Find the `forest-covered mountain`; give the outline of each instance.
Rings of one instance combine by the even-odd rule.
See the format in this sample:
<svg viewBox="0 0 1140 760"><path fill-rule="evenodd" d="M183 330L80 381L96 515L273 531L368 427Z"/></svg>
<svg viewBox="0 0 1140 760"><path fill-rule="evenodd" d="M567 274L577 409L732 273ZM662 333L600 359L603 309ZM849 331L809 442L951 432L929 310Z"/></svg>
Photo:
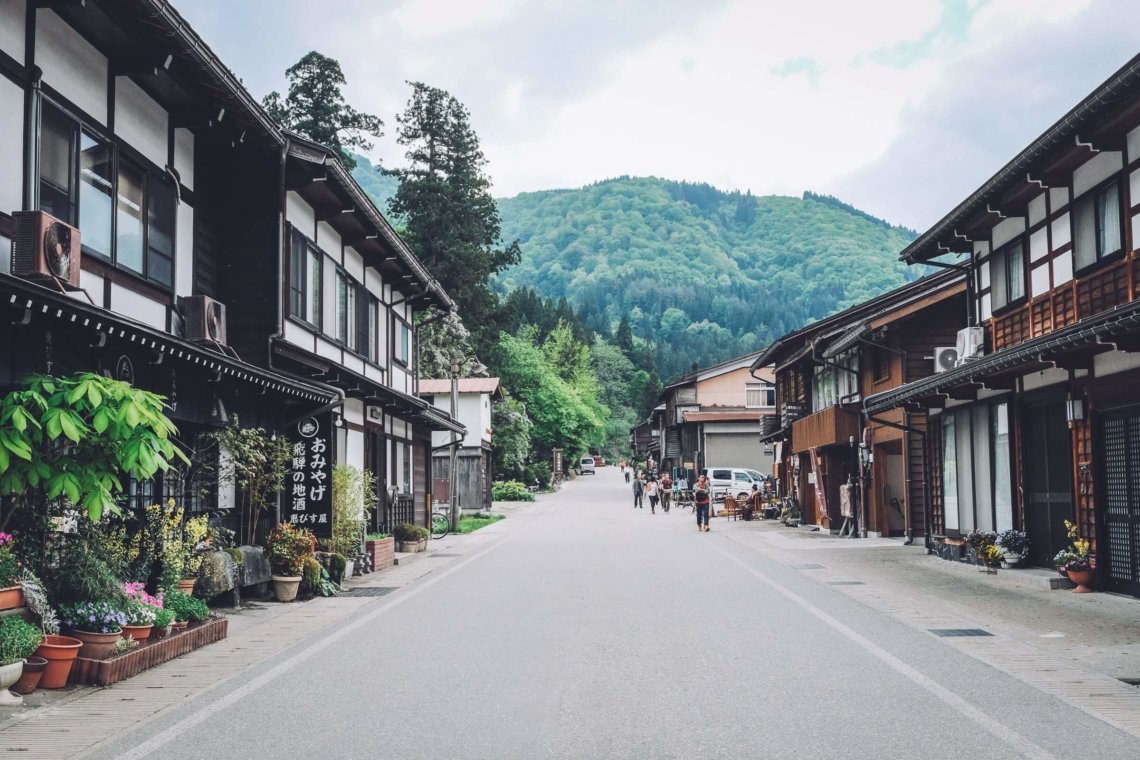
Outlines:
<svg viewBox="0 0 1140 760"><path fill-rule="evenodd" d="M566 299L588 326L608 336L626 316L634 334L652 344L656 374L665 379L757 349L788 331L893 288L920 274L897 261L897 253L916 235L913 231L886 223L832 197L807 193L801 198L720 191L712 186L650 178L621 177L577 189L526 193L498 201L505 241L519 240L523 260L498 278L499 289L531 288L544 298ZM354 174L383 210L397 182L360 158Z"/></svg>

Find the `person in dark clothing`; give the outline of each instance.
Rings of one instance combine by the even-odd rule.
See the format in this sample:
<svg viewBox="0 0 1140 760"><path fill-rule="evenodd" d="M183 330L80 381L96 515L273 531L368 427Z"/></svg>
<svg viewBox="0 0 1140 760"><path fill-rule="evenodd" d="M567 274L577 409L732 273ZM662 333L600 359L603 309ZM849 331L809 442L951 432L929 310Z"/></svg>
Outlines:
<svg viewBox="0 0 1140 760"><path fill-rule="evenodd" d="M635 477L633 481L634 507L637 508L643 508L642 498L644 491L644 484L640 477Z"/></svg>
<svg viewBox="0 0 1140 760"><path fill-rule="evenodd" d="M705 475L703 473L698 479L694 487L694 492L698 530L705 532L709 531L708 523L711 497L711 487Z"/></svg>

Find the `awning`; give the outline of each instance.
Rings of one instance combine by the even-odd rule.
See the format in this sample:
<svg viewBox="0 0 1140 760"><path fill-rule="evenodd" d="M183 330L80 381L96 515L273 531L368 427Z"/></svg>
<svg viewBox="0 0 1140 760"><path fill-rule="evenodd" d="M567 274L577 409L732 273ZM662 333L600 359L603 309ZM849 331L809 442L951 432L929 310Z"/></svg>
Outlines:
<svg viewBox="0 0 1140 760"><path fill-rule="evenodd" d="M164 331L12 275L0 273L0 298L13 309L26 310L56 319L62 325L115 337L166 356L205 368L231 378L306 401L330 403L340 396L331 388L307 382L247 363L240 359L182 339Z"/></svg>
<svg viewBox="0 0 1140 760"><path fill-rule="evenodd" d="M1090 355L1120 348L1121 339L1140 332L1140 300L1130 303L1088 318L1075 324L969 362L956 368L865 398L863 411L872 414L896 407L910 400L940 394L952 388L973 383L984 384L984 380L1021 366L1058 361L1069 355ZM1133 339L1125 350L1140 351L1140 342Z"/></svg>

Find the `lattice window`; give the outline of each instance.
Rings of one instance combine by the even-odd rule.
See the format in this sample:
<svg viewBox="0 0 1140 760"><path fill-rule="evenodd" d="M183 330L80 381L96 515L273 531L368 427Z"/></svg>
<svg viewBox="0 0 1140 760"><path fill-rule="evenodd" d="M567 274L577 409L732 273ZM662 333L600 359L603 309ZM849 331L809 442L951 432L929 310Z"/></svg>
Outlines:
<svg viewBox="0 0 1140 760"><path fill-rule="evenodd" d="M1133 558L1135 545L1132 534L1133 529L1130 518L1131 496L1140 493L1136 488L1140 473L1130 474L1130 458L1128 448L1131 428L1140 421L1136 418L1117 418L1104 420L1103 466L1105 490L1105 514L1107 549L1105 563L1109 577L1114 580L1129 583L1136 580L1136 570Z"/></svg>
<svg viewBox="0 0 1140 760"><path fill-rule="evenodd" d="M945 532L943 500L942 463L942 425L940 417L929 417L928 440L928 446L930 459L929 466L929 473L931 480L931 508L932 532L941 534Z"/></svg>
<svg viewBox="0 0 1140 760"><path fill-rule="evenodd" d="M1031 334L1035 337L1045 334L1053 329L1053 318L1050 298L1044 298L1033 303L1030 307L1030 322Z"/></svg>
<svg viewBox="0 0 1140 760"><path fill-rule="evenodd" d="M1077 315L1072 287L1067 286L1060 290L1056 291L1051 295L1052 304L1054 329L1058 329L1077 322Z"/></svg>
<svg viewBox="0 0 1140 760"><path fill-rule="evenodd" d="M1128 277L1126 268L1122 265L1117 265L1077 283L1077 299L1079 315L1081 319L1112 308L1128 301Z"/></svg>
<svg viewBox="0 0 1140 760"><path fill-rule="evenodd" d="M1029 330L1027 309L1022 308L994 320L994 349L998 350L1016 345L1029 338Z"/></svg>

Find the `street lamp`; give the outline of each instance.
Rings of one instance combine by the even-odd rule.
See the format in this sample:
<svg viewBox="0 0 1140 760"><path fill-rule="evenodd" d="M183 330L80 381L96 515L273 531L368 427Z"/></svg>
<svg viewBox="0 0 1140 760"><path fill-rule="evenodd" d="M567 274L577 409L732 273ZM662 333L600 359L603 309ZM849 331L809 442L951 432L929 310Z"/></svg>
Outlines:
<svg viewBox="0 0 1140 760"><path fill-rule="evenodd" d="M487 367L473 357L454 357L450 369L451 394L450 403L450 414L453 421L458 421L458 385L459 373L469 362L473 362L467 369L473 374L480 374L487 371ZM452 429L449 460L449 504L450 522L453 527L457 524L458 518L457 500L458 494L457 461L458 457L459 437L457 432Z"/></svg>

